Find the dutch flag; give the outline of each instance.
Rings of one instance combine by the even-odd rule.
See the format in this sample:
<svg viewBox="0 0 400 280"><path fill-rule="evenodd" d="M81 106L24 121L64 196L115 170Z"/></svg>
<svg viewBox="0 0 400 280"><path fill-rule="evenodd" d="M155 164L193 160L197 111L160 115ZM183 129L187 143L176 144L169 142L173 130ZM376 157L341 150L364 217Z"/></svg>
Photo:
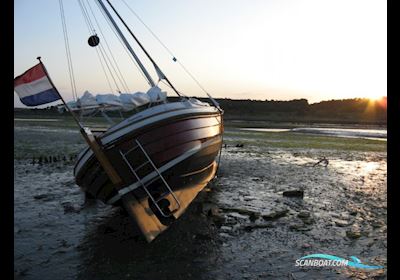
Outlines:
<svg viewBox="0 0 400 280"><path fill-rule="evenodd" d="M31 68L19 76L14 79L14 90L18 95L22 103L28 106L35 106L44 104L52 102L61 99L61 97L58 92L56 88L54 87L46 73L46 71L43 64L40 61L40 63Z"/></svg>

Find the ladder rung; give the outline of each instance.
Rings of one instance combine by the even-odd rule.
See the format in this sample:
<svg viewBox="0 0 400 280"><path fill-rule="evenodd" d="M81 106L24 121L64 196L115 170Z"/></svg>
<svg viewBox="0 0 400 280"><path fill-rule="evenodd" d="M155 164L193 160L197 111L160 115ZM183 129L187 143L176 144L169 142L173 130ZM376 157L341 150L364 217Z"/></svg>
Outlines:
<svg viewBox="0 0 400 280"><path fill-rule="evenodd" d="M152 179L144 184L145 187L149 186L151 184L156 181L160 179L159 177L156 177Z"/></svg>
<svg viewBox="0 0 400 280"><path fill-rule="evenodd" d="M147 161L145 162L133 170L136 172L142 168L143 167L150 163L151 162Z"/></svg>
<svg viewBox="0 0 400 280"><path fill-rule="evenodd" d="M170 217L174 213L180 208L180 203L178 199L166 181L145 150L139 141L136 139L135 141L137 145L129 150L125 154L120 150L120 154L132 173L140 183L150 199L155 205L157 209L161 214L162 216L166 217ZM135 169L132 166L126 157L127 154L137 149L139 148L147 159L147 160ZM148 182L145 183L141 182L142 178L140 178L136 172L136 171L148 164L151 164L152 168L158 175L152 179ZM155 199L147 188L151 184L161 178L162 183L166 191L159 198ZM175 209L169 211L169 213L165 213L160 207L159 202L170 194L171 194L177 205Z"/></svg>
<svg viewBox="0 0 400 280"><path fill-rule="evenodd" d="M127 151L127 152L124 153L124 155L126 155L135 150L140 147L137 145L135 146Z"/></svg>
<svg viewBox="0 0 400 280"><path fill-rule="evenodd" d="M154 201L157 203L166 197L166 194L165 196L162 196Z"/></svg>

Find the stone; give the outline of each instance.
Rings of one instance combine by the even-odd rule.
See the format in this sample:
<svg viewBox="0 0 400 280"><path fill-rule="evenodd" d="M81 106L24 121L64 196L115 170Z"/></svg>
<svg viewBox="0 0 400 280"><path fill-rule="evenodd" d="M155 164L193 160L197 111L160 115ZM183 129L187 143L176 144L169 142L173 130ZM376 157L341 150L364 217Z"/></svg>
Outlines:
<svg viewBox="0 0 400 280"><path fill-rule="evenodd" d="M221 226L220 229L225 232L229 232L232 231L232 227L226 226Z"/></svg>
<svg viewBox="0 0 400 280"><path fill-rule="evenodd" d="M284 216L288 213L288 209L284 208L285 209L279 209L266 213L262 213L261 215L264 220L270 220L277 219Z"/></svg>
<svg viewBox="0 0 400 280"><path fill-rule="evenodd" d="M288 197L299 197L303 198L304 196L304 191L302 190L288 190L290 191L285 191L283 192L283 196Z"/></svg>
<svg viewBox="0 0 400 280"><path fill-rule="evenodd" d="M251 222L257 221L256 220L260 217L256 215L253 213L251 214L250 214L249 218Z"/></svg>
<svg viewBox="0 0 400 280"><path fill-rule="evenodd" d="M310 217L311 218L307 218L302 220L305 225L310 225L314 223L314 219Z"/></svg>
<svg viewBox="0 0 400 280"><path fill-rule="evenodd" d="M338 219L334 221L336 226L341 227L345 227L349 225L349 222L345 220L342 220Z"/></svg>
<svg viewBox="0 0 400 280"><path fill-rule="evenodd" d="M298 214L297 216L302 219L307 218L309 218L311 216L310 212L305 210L301 210Z"/></svg>
<svg viewBox="0 0 400 280"><path fill-rule="evenodd" d="M215 206L214 206L210 207L210 208L207 213L208 216L212 217L219 216L220 214L219 208Z"/></svg>
<svg viewBox="0 0 400 280"><path fill-rule="evenodd" d="M223 232L224 233L219 233L219 236L225 238L231 238L232 236L228 234ZM224 243L225 244L226 244L227 247L228 245L229 244Z"/></svg>
<svg viewBox="0 0 400 280"><path fill-rule="evenodd" d="M361 232L357 231L349 230L350 231L346 231L346 235L347 237L352 239L356 239L361 237Z"/></svg>
<svg viewBox="0 0 400 280"><path fill-rule="evenodd" d="M372 221L371 224L372 227L375 228L379 228L383 226L383 223L379 221Z"/></svg>

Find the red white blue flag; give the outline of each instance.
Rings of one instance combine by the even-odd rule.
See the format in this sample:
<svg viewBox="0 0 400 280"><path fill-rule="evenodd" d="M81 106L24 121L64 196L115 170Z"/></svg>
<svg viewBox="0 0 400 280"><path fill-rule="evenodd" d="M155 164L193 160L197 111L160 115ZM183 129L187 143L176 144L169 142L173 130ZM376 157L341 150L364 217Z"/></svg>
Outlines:
<svg viewBox="0 0 400 280"><path fill-rule="evenodd" d="M28 106L35 106L44 104L52 102L61 99L61 97L58 92L51 82L42 63L39 63L22 74L14 79L14 90L18 95L22 103Z"/></svg>

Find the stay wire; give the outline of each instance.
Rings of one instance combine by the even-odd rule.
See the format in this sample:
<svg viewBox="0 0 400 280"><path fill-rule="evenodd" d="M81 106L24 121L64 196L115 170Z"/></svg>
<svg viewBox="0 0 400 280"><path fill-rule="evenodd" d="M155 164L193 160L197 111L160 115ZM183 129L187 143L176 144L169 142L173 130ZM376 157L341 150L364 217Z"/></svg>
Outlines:
<svg viewBox="0 0 400 280"><path fill-rule="evenodd" d="M88 0L86 0L87 4L92 15L102 36L113 61L118 73L116 73L122 85L122 86L126 92L129 92L129 88L123 75L116 61L112 51L111 50L107 40L98 21Z"/></svg>
<svg viewBox="0 0 400 280"><path fill-rule="evenodd" d="M142 76L147 83L147 79L143 72L140 68L136 61L133 59L132 55L128 52L127 48L123 42L122 41L122 40L117 33L116 34L115 28L111 23L109 18L107 16L103 10L100 6L100 5L96 0L96 3L103 16L108 24L110 28L114 34L118 39L120 43L123 47L128 56L131 60Z"/></svg>
<svg viewBox="0 0 400 280"><path fill-rule="evenodd" d="M68 34L67 29L64 10L63 4L62 0L59 0L61 18L62 22L63 33L65 46L66 55L67 59L68 69L70 80L71 89L73 97L73 100L76 101L77 99L77 93L75 80L72 62L72 57L69 46Z"/></svg>
<svg viewBox="0 0 400 280"><path fill-rule="evenodd" d="M178 63L182 68L196 83L207 95L210 95L200 83L188 69L178 60L177 59L173 53L161 40L150 28L149 26L144 23L144 22L134 10L127 4L125 0L122 0L122 1L126 6L136 17L145 27L153 36L163 47L172 57L173 61Z"/></svg>
<svg viewBox="0 0 400 280"><path fill-rule="evenodd" d="M106 65L110 75L112 78L114 82L116 88L119 93L120 89L117 82L116 81L112 71L110 68L109 63L113 67L113 71L116 73L115 69L109 59L101 43L99 43L99 47L101 55L103 58L104 62ZM83 2L84 1L78 0L78 2L81 8L82 13L84 17L87 27L89 31L89 34L95 35L96 33L93 25L88 14L86 7Z"/></svg>
<svg viewBox="0 0 400 280"><path fill-rule="evenodd" d="M80 0L78 0L81 10L85 20L86 24L88 28L89 34L95 35L95 31L92 25L91 24L86 12ZM108 84L110 88L111 94L113 91L109 78L105 69L102 61L102 57L96 47L96 52L104 74L106 78ZM104 63L107 63L104 58Z"/></svg>

